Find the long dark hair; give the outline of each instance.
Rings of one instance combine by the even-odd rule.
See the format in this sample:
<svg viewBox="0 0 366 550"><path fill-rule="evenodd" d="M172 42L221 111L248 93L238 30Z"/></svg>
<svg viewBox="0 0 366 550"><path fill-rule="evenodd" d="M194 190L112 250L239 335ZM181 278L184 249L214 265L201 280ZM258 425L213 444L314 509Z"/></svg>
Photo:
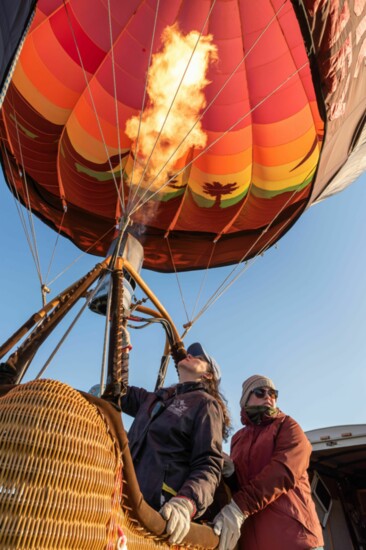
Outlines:
<svg viewBox="0 0 366 550"><path fill-rule="evenodd" d="M202 377L202 382L205 386L206 390L211 396L215 398L219 405L222 411L223 415L223 440L227 441L232 429L231 419L227 405L227 400L220 391L219 388L220 381L217 380L213 372L210 368L209 372L213 375L211 378Z"/></svg>

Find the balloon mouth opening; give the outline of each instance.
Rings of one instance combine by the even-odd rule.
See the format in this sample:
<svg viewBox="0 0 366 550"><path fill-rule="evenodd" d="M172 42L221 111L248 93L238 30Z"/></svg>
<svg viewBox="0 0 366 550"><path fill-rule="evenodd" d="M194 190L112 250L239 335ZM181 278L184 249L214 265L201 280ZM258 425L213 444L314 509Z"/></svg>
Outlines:
<svg viewBox="0 0 366 550"><path fill-rule="evenodd" d="M119 245L118 255L128 262L137 273L140 273L144 258L144 249L140 242L128 232L126 236ZM102 315L106 315L108 304L108 297L111 286L111 276L109 273L104 279L94 296L89 303L89 309L94 312ZM123 285L123 306L126 314L129 315L132 300L136 286L136 282L129 272L125 269L123 269L124 280ZM111 243L110 251L113 251L116 245L116 239Z"/></svg>

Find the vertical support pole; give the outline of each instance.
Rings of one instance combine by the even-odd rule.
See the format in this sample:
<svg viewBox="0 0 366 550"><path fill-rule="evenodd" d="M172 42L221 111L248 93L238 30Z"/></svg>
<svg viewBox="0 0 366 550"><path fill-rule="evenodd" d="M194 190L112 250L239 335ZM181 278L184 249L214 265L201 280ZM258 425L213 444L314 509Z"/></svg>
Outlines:
<svg viewBox="0 0 366 550"><path fill-rule="evenodd" d="M110 328L108 366L106 388L102 397L113 402L116 406L120 407L120 398L126 391L128 383L129 359L130 342L127 327L127 319L123 302L123 268L117 264L115 268L112 272L112 292Z"/></svg>

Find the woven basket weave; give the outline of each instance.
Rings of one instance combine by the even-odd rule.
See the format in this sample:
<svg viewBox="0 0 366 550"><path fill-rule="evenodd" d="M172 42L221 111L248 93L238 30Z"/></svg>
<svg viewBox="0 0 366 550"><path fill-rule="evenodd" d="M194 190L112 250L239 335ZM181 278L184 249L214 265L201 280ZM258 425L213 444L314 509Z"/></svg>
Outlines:
<svg viewBox="0 0 366 550"><path fill-rule="evenodd" d="M103 420L95 407L69 386L53 380L38 380L16 387L0 399L0 549L78 549L115 549L118 536L118 526L122 526L123 521L120 503L122 479L122 464L120 454Z"/></svg>

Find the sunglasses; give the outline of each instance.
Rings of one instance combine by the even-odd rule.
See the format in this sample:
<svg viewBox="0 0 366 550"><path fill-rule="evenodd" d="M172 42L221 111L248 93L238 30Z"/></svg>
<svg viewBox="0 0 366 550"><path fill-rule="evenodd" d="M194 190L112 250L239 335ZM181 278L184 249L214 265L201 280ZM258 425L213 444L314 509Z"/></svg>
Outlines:
<svg viewBox="0 0 366 550"><path fill-rule="evenodd" d="M254 389L253 389L251 393L252 393L258 398L263 398L267 395L272 398L277 399L278 397L278 390L277 390L270 388L269 389L265 388L256 388Z"/></svg>

